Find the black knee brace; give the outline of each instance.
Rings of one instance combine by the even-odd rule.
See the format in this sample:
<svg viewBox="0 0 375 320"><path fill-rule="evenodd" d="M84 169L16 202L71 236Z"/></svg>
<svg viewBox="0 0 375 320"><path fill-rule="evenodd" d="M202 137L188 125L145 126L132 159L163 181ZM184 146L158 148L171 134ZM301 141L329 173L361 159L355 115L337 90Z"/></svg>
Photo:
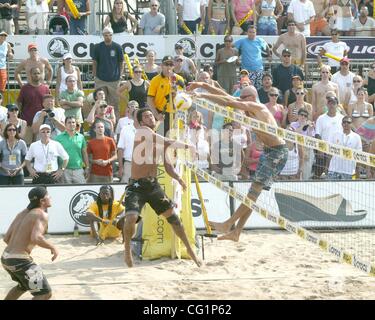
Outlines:
<svg viewBox="0 0 375 320"><path fill-rule="evenodd" d="M166 218L167 222L173 225L180 226L182 225L180 219L177 215L178 214L173 213L170 217Z"/></svg>

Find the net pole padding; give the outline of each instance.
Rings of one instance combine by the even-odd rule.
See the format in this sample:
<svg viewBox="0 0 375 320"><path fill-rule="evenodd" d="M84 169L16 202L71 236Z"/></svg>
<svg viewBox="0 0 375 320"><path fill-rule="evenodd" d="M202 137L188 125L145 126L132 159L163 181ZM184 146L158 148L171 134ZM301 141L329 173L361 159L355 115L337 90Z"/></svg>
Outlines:
<svg viewBox="0 0 375 320"><path fill-rule="evenodd" d="M248 207L249 208L258 213L263 217L272 222L277 224L282 228L317 246L323 250L333 255L338 259L340 263L346 263L351 265L357 269L371 276L375 276L375 265L370 264L359 259L354 255L332 244L310 231L291 222L287 219L276 214L274 214L259 206L246 195L239 192L233 188L224 184L222 181L216 178L205 171L199 168L194 164L187 160L183 163L193 172L197 174L207 181Z"/></svg>
<svg viewBox="0 0 375 320"><path fill-rule="evenodd" d="M351 160L371 167L375 167L375 155L369 153L348 148L340 145L334 144L315 138L307 136L275 126L266 123L231 110L228 110L224 107L206 100L198 98L194 102L197 106L228 118L245 126L271 135L276 136L296 144L312 149L347 160Z"/></svg>

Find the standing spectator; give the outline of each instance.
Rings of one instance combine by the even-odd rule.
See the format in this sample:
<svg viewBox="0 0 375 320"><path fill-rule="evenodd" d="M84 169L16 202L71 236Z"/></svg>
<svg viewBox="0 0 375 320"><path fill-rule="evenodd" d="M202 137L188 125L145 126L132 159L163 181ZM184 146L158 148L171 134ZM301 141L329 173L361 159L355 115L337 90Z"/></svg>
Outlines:
<svg viewBox="0 0 375 320"><path fill-rule="evenodd" d="M7 124L4 130L4 140L0 141L0 185L24 185L24 177L23 168L25 165L24 159L26 155L27 151L27 147L25 142L21 140L18 134L18 130L15 125L10 123L11 124Z"/></svg>
<svg viewBox="0 0 375 320"><path fill-rule="evenodd" d="M356 12L357 10L357 2L354 0L347 0L343 1L337 1L332 7L335 13L333 28L338 30L342 35L349 35L353 20L353 12L352 5L354 8Z"/></svg>
<svg viewBox="0 0 375 320"><path fill-rule="evenodd" d="M75 118L71 116L67 116L65 119L65 123L66 131L56 136L55 141L58 141L63 147L69 156L69 161L63 174L63 182L67 184L72 184L76 183L81 184L85 184L86 182L85 176L88 176L89 170L89 164L87 150L87 146L85 137L77 131L77 123ZM83 165L85 166L85 170L83 169Z"/></svg>
<svg viewBox="0 0 375 320"><path fill-rule="evenodd" d="M125 10L125 6L123 0L115 0L112 11L106 18L104 24L105 29L110 26L115 34L121 34L119 33L128 34L136 34L138 21ZM130 20L131 28L128 29L128 20ZM103 30L103 36L104 34L104 28Z"/></svg>
<svg viewBox="0 0 375 320"><path fill-rule="evenodd" d="M336 132L342 132L342 128L341 124L344 116L337 112L338 101L337 97L332 97L332 96L327 99L328 112L318 117L316 122L315 135L316 138L328 142L330 135ZM316 161L314 167L314 177L319 178L323 177L322 174L326 171L328 163L328 154L317 151L316 154Z"/></svg>
<svg viewBox="0 0 375 320"><path fill-rule="evenodd" d="M375 98L375 61L373 61L370 66L370 69L367 75L367 79L364 80L364 85L368 86L367 87L368 93L368 102L374 104Z"/></svg>
<svg viewBox="0 0 375 320"><path fill-rule="evenodd" d="M185 85L186 85L191 82L194 81L195 77L191 73L187 73L183 68L183 66L184 56L175 56L174 59L174 64L173 71L184 79Z"/></svg>
<svg viewBox="0 0 375 320"><path fill-rule="evenodd" d="M209 34L214 35L224 35L228 31L229 33L230 27L230 21L229 4L228 0L208 0L208 6L207 10Z"/></svg>
<svg viewBox="0 0 375 320"><path fill-rule="evenodd" d="M195 64L192 59L188 58L189 57L184 56L184 48L180 43L176 43L178 44L175 44L175 52L177 56L181 56L185 59L184 60L182 64L182 69L186 72L191 74L195 77L197 73L197 70Z"/></svg>
<svg viewBox="0 0 375 320"><path fill-rule="evenodd" d="M23 83L20 74L23 71L25 71L29 84L31 80L31 70L34 68L39 68L41 75L41 80L42 82L46 81L49 85L52 80L52 73L53 75L52 67L48 60L48 59L39 56L38 51L36 44L28 44L28 48L29 58L22 61L17 67L15 71L14 76L20 87L22 87Z"/></svg>
<svg viewBox="0 0 375 320"><path fill-rule="evenodd" d="M129 96L129 100L134 100L138 102L140 108L144 108L146 105L147 97L147 93L149 86L149 81L143 79L142 77L143 71L142 66L136 64L133 68L134 77L120 85L117 89L116 94L120 97L126 92Z"/></svg>
<svg viewBox="0 0 375 320"><path fill-rule="evenodd" d="M269 73L264 73L262 80L262 87L258 90L258 94L259 100L261 103L265 104L269 102L269 98L268 94L270 90L273 86L273 79L271 74Z"/></svg>
<svg viewBox="0 0 375 320"><path fill-rule="evenodd" d="M34 134L32 128L33 120L36 113L43 109L43 97L48 94L50 94L50 91L48 85L42 83L41 70L37 67L31 69L31 82L21 87L21 89L17 100L20 110L21 114L21 118L27 122L27 128L25 137L25 141L29 146L34 140Z"/></svg>
<svg viewBox="0 0 375 320"><path fill-rule="evenodd" d="M304 159L303 151L302 146L292 142L286 140L286 145L288 149L288 157L286 162L283 168L278 177L279 180L301 180L301 177ZM291 128L289 130L293 131Z"/></svg>
<svg viewBox="0 0 375 320"><path fill-rule="evenodd" d="M83 124L82 110L84 98L84 91L77 89L77 78L73 75L68 75L66 78L66 85L67 89L63 91L60 95L59 105L65 110L65 117L74 117L79 127Z"/></svg>
<svg viewBox="0 0 375 320"><path fill-rule="evenodd" d="M18 7L18 1L16 0L1 0L0 3L0 30L2 30L6 33L10 35L14 35L13 29L14 25L13 16L12 11Z"/></svg>
<svg viewBox="0 0 375 320"><path fill-rule="evenodd" d="M6 32L2 31L1 33L0 31L0 92L2 95L5 91L8 75L7 70L8 68L7 64L7 60L12 59L13 59L13 52L10 45L6 40L6 39L8 35Z"/></svg>
<svg viewBox="0 0 375 320"><path fill-rule="evenodd" d="M287 32L280 35L274 45L272 50L274 54L282 60L282 54L280 55L277 50L282 44L284 48L288 50L291 55L291 63L295 64L303 68L305 64L306 58L306 38L302 33L296 32L296 25L293 20L289 20L287 24Z"/></svg>
<svg viewBox="0 0 375 320"><path fill-rule="evenodd" d="M200 23L204 28L205 14L205 10L206 0L193 0L189 1L187 0L178 0L177 11L178 15L179 33L182 34L189 34L184 30L183 25L184 25L189 29L192 34L198 32Z"/></svg>
<svg viewBox="0 0 375 320"><path fill-rule="evenodd" d="M284 97L286 91L293 87L293 83L292 76L299 76L300 80L304 80L303 70L296 65L291 63L291 52L287 49L282 50L282 57L281 64L277 65L277 67L272 71L273 81L273 85L278 88L281 92L283 97Z"/></svg>
<svg viewBox="0 0 375 320"><path fill-rule="evenodd" d="M234 24L232 30L232 34L241 34L248 31L248 29L251 25L256 26L256 17L255 6L256 0L232 0L231 5L231 16L233 20Z"/></svg>
<svg viewBox="0 0 375 320"><path fill-rule="evenodd" d="M294 20L299 31L305 36L310 36L310 24L313 20L315 16L315 10L312 1L308 0L292 0L288 8L288 19Z"/></svg>
<svg viewBox="0 0 375 320"><path fill-rule="evenodd" d="M280 0L260 0L256 6L259 15L258 22L258 35L278 35L277 23L276 19L283 11L283 6Z"/></svg>
<svg viewBox="0 0 375 320"><path fill-rule="evenodd" d="M81 78L81 75L79 67L73 65L72 62L72 56L70 53L66 53L63 57L63 65L58 68L56 76L56 82L55 97L56 101L59 101L60 96L59 95L64 91L67 89L66 78L71 75L75 76L75 77L77 81L74 88L76 89L83 90Z"/></svg>
<svg viewBox="0 0 375 320"><path fill-rule="evenodd" d="M343 104L350 99L353 80L355 74L350 71L350 65L349 67L350 60L346 57L344 57L340 62L340 70L334 74L333 75L331 81L337 84L339 89L339 94L338 98L340 103Z"/></svg>
<svg viewBox="0 0 375 320"><path fill-rule="evenodd" d="M279 17L277 18L278 34L281 34L284 28L286 27L288 18L288 7L291 1L292 0L280 0L283 6L283 11Z"/></svg>
<svg viewBox="0 0 375 320"><path fill-rule="evenodd" d="M69 9L67 9L69 17L70 33L70 35L83 35L87 34L87 16L91 15L90 6L90 1L88 0L72 0L76 7L77 8L79 17L77 18L73 15L68 6L65 6Z"/></svg>
<svg viewBox="0 0 375 320"><path fill-rule="evenodd" d="M122 47L117 43L112 41L113 31L110 27L105 27L103 30L104 41L94 46L92 58L93 60L93 75L95 79L95 88L106 86L108 91L107 100L109 104L115 107L115 113L117 117L119 113L119 105L118 107L119 100L116 91L120 81L120 79L124 69L124 59Z"/></svg>
<svg viewBox="0 0 375 320"><path fill-rule="evenodd" d="M124 123L119 136L117 148L118 160L119 167L118 174L119 179L120 177L120 182L128 184L131 173L131 166L133 151L135 135L136 129L134 125L134 115L137 111L133 108L128 108L128 115L127 120L128 120L126 124Z"/></svg>
<svg viewBox="0 0 375 320"><path fill-rule="evenodd" d="M289 124L298 120L300 118L298 117L300 109L306 110L309 116L309 120L312 120L312 105L306 102L305 99L307 91L306 88L305 90L301 84L297 89L295 95L296 93L296 101L288 105L288 110L287 123L285 124Z"/></svg>
<svg viewBox="0 0 375 320"><path fill-rule="evenodd" d="M312 119L315 121L322 114L326 112L325 108L326 104L326 93L330 91L335 92L336 96L339 97L339 90L338 85L330 80L331 72L331 68L326 65L322 65L320 70L321 76L321 80L312 86L312 107L313 105Z"/></svg>
<svg viewBox="0 0 375 320"><path fill-rule="evenodd" d="M366 90L363 88L359 88L356 95L357 99L358 100L354 103L348 105L347 111L348 115L350 115L352 119L353 125L353 127L357 129L358 128L368 119L373 116L374 112L373 110L373 106L369 103L365 101L366 97Z"/></svg>
<svg viewBox="0 0 375 320"><path fill-rule="evenodd" d="M342 120L342 130L338 132L333 132L330 136L328 141L331 143L343 146L344 147L360 151L362 151L362 144L360 136L356 133L351 130L352 118L349 116L345 116ZM351 180L353 175L356 173L356 162L351 160L346 160L336 156L332 156L329 163L328 174L328 180Z"/></svg>
<svg viewBox="0 0 375 320"><path fill-rule="evenodd" d="M26 121L19 118L18 117L19 109L17 105L15 104L8 104L6 107L8 111L7 112L7 117L5 117L3 121L0 122L0 135L2 135L5 127L9 124L13 124L17 128L17 132L20 139L24 139L25 135L26 135L27 125Z"/></svg>
<svg viewBox="0 0 375 320"><path fill-rule="evenodd" d="M330 30L328 22L325 17L327 14L329 10L330 0L314 0L313 2L314 8L316 15L312 22L311 20L310 26L311 36L316 36L321 35L328 36L330 32Z"/></svg>
<svg viewBox="0 0 375 320"><path fill-rule="evenodd" d="M134 117L133 113L138 111L137 110L139 109L139 105L138 104L135 100L130 100L132 101L129 101L126 111L125 117L119 119L118 123L117 124L115 132L116 136L116 140L118 143L120 136L120 134L123 128L128 125L133 125L134 121Z"/></svg>
<svg viewBox="0 0 375 320"><path fill-rule="evenodd" d="M105 130L104 132L105 136L109 137L113 137L114 135L114 128L116 121L112 121L112 120L108 118L108 111L111 107L112 106L108 106L107 102L103 100L97 100L95 103L86 120L90 125L90 129L89 134L91 138L95 138L95 127L97 122L100 122L104 124Z"/></svg>
<svg viewBox="0 0 375 320"><path fill-rule="evenodd" d="M89 139L87 150L89 157L89 161L91 166L90 171L88 182L93 183L111 183L113 180L113 173L112 162L116 160L117 158L115 141L110 137L105 136L104 133L105 128L103 121L98 121L95 125L95 138L90 140Z"/></svg>
<svg viewBox="0 0 375 320"><path fill-rule="evenodd" d="M328 53L338 57L341 58L347 57L350 49L348 45L344 42L339 40L339 37L338 30L334 29L332 30L331 31L331 35L332 39L330 42L326 42L321 48L320 53L318 56L317 55L319 64L321 64L321 57L324 53ZM337 72L338 68L340 65L340 63L334 59L328 58L328 64L331 68L331 70L333 74Z"/></svg>
<svg viewBox="0 0 375 320"><path fill-rule="evenodd" d="M162 13L158 12L160 5L160 4L157 0L153 0L151 1L150 2L150 11L146 13L143 14L140 22L139 29L139 35L159 35L164 33L165 23L165 17Z"/></svg>
<svg viewBox="0 0 375 320"><path fill-rule="evenodd" d="M40 126L43 124L48 124L51 129L50 137L53 138L55 137L65 130L65 114L64 109L55 107L55 101L53 95L48 94L43 97L43 110L37 112L34 117L32 127L34 134L38 134ZM39 136L36 138L38 139L41 137Z"/></svg>
<svg viewBox="0 0 375 320"><path fill-rule="evenodd" d="M369 16L373 17L374 15L374 5L373 0L359 0L358 2L358 6L360 10L363 6L367 7L369 14Z"/></svg>
<svg viewBox="0 0 375 320"><path fill-rule="evenodd" d="M262 57L262 51L266 51L266 53L269 59L272 58L270 50L267 43L260 37L256 37L256 26L250 26L247 31L247 37L236 41L234 45L240 52L242 59L242 63L241 68L246 69L249 73L249 77L256 89L260 88L263 75L263 71L264 67Z"/></svg>
<svg viewBox="0 0 375 320"><path fill-rule="evenodd" d="M156 56L156 52L153 50L148 50L146 54L146 62L144 66L144 70L148 80L151 81L154 77L160 73L160 68L155 62Z"/></svg>
<svg viewBox="0 0 375 320"><path fill-rule="evenodd" d="M352 36L369 36L367 37L375 36L375 19L372 19L374 18L368 16L369 14L368 8L366 6L362 6L360 10L360 16L352 22L351 32L350 32Z"/></svg>
<svg viewBox="0 0 375 320"><path fill-rule="evenodd" d="M228 94L232 94L234 85L236 84L237 74L238 53L237 49L232 47L233 39L229 34L224 37L224 42L225 46L217 51L216 58L215 62L217 66L217 79L220 85L225 89ZM237 55L237 60L230 62L226 61L232 57L236 57Z"/></svg>
<svg viewBox="0 0 375 320"><path fill-rule="evenodd" d="M269 101L269 102L265 104L275 119L279 127L285 127L286 121L287 112L288 110L282 105L277 103L277 100L279 95L279 91L276 87L271 87L268 93Z"/></svg>
<svg viewBox="0 0 375 320"><path fill-rule="evenodd" d="M31 144L25 158L26 165L31 177L33 178L32 183L35 184L54 184L60 181L66 167L69 159L68 155L60 143L50 139L51 127L47 124L42 124L39 129L39 132L41 139ZM59 169L58 157L60 157L64 161ZM34 159L33 166L31 163Z"/></svg>
<svg viewBox="0 0 375 320"><path fill-rule="evenodd" d="M47 24L49 9L47 0L40 0L36 1L32 0L26 0L26 11L27 23L29 34L35 34L37 30L38 35L46 34L48 29Z"/></svg>

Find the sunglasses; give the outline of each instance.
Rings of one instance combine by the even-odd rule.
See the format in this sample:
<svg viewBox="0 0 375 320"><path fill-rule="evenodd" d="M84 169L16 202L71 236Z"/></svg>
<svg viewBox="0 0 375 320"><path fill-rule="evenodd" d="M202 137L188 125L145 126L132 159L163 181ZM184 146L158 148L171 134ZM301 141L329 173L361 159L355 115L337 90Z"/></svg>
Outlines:
<svg viewBox="0 0 375 320"><path fill-rule="evenodd" d="M173 67L174 66L173 63L169 62L170 63L163 63L164 66Z"/></svg>
<svg viewBox="0 0 375 320"><path fill-rule="evenodd" d="M330 72L326 71L323 71L320 73L324 74L328 74Z"/></svg>
<svg viewBox="0 0 375 320"><path fill-rule="evenodd" d="M48 130L43 130L45 131L41 131L41 133L50 133L52 131Z"/></svg>
<svg viewBox="0 0 375 320"><path fill-rule="evenodd" d="M9 113L10 112L18 111L18 109L14 108L13 109L9 109Z"/></svg>
<svg viewBox="0 0 375 320"><path fill-rule="evenodd" d="M142 73L142 71L132 71L135 73Z"/></svg>
<svg viewBox="0 0 375 320"><path fill-rule="evenodd" d="M351 124L352 122L353 121L345 120L347 121L342 121L342 124Z"/></svg>
<svg viewBox="0 0 375 320"><path fill-rule="evenodd" d="M274 97L278 97L279 95L278 94L274 94L270 93L269 96Z"/></svg>
<svg viewBox="0 0 375 320"><path fill-rule="evenodd" d="M353 83L360 83L362 81L360 80L353 80Z"/></svg>
<svg viewBox="0 0 375 320"><path fill-rule="evenodd" d="M304 95L306 93L302 92L296 92L296 95Z"/></svg>
<svg viewBox="0 0 375 320"><path fill-rule="evenodd" d="M107 108L107 105L100 105L100 108Z"/></svg>
<svg viewBox="0 0 375 320"><path fill-rule="evenodd" d="M16 132L17 130L13 128L11 128L7 129L8 132L12 131Z"/></svg>
<svg viewBox="0 0 375 320"><path fill-rule="evenodd" d="M299 115L307 118L308 116L308 115L304 113L300 113Z"/></svg>
<svg viewBox="0 0 375 320"><path fill-rule="evenodd" d="M232 40L224 40L224 42L232 42Z"/></svg>
<svg viewBox="0 0 375 320"><path fill-rule="evenodd" d="M152 5L150 6L152 7L158 7L158 5L154 4Z"/></svg>
<svg viewBox="0 0 375 320"><path fill-rule="evenodd" d="M290 23L290 24L287 25L289 26L295 26L295 24L294 23Z"/></svg>
<svg viewBox="0 0 375 320"><path fill-rule="evenodd" d="M283 57L291 57L291 55L283 55Z"/></svg>
<svg viewBox="0 0 375 320"><path fill-rule="evenodd" d="M348 65L348 63L346 62L342 62L344 63L340 63L340 65Z"/></svg>

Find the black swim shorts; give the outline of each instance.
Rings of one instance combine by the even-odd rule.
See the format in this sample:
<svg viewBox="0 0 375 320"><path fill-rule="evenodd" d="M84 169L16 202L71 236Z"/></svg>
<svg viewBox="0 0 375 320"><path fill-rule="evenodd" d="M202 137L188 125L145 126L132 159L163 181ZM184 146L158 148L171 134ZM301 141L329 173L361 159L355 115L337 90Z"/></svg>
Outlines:
<svg viewBox="0 0 375 320"><path fill-rule="evenodd" d="M136 180L130 179L128 187L126 189L125 201L124 204L126 213L133 211L138 212L139 215L147 202L158 215L159 215L165 212L170 209L175 207L173 201L168 198L156 178L144 178Z"/></svg>
<svg viewBox="0 0 375 320"><path fill-rule="evenodd" d="M1 258L1 262L4 269L8 272L11 277L13 281L17 282L20 290L25 291L29 291L34 296L43 295L47 294L51 292L51 288L40 266L34 263L31 257L19 255L13 255L5 252Z"/></svg>

